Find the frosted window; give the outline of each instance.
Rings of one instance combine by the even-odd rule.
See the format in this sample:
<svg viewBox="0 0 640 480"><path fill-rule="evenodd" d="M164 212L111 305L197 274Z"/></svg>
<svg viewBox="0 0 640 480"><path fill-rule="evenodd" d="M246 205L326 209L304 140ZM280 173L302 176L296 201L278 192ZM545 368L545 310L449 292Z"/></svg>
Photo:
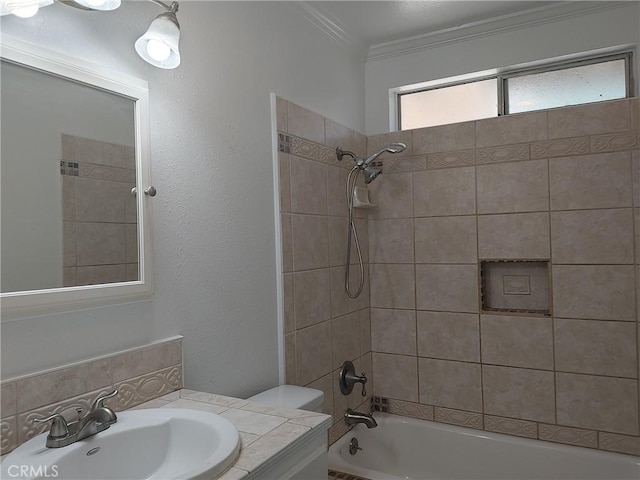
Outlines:
<svg viewBox="0 0 640 480"><path fill-rule="evenodd" d="M400 95L400 128L403 130L455 123L498 116L498 96L497 79L492 79Z"/></svg>
<svg viewBox="0 0 640 480"><path fill-rule="evenodd" d="M517 113L573 105L625 98L626 94L626 82L625 59L616 60L535 74L530 74L505 79L506 87L507 113Z"/></svg>

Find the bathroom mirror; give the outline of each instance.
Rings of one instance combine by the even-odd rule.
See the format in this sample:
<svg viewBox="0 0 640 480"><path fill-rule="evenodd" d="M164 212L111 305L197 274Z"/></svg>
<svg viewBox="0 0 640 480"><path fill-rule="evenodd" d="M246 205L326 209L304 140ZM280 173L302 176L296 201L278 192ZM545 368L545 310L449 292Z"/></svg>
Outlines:
<svg viewBox="0 0 640 480"><path fill-rule="evenodd" d="M104 70L100 67L3 37L0 47L1 122L0 187L0 296L3 319L82 307L140 299L152 295L151 246L149 222L150 198L143 193L150 184L148 133L148 91L146 82L123 74Z"/></svg>

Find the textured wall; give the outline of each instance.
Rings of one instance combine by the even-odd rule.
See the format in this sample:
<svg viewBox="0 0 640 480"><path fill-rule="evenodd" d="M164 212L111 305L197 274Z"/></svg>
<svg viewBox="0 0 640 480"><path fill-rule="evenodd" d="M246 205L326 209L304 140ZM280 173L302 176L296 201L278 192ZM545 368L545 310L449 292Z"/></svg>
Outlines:
<svg viewBox="0 0 640 480"><path fill-rule="evenodd" d="M633 99L537 112L368 137L368 152L373 152L385 142L402 141L408 144L405 157L385 157L382 177L370 185L372 200L380 206L369 215L371 326L375 395L391 398L391 411L475 428L626 453L640 454L638 383L638 315L636 303L640 255L637 242L640 153L640 101ZM551 315L483 312L480 300L478 265L482 259L536 259L550 261Z"/></svg>
<svg viewBox="0 0 640 480"><path fill-rule="evenodd" d="M134 52L133 43L160 10L150 2L125 2L121 8L111 13L83 12L57 3L44 9L30 20L2 17L2 35L9 35L147 80L150 91L152 181L160 193L153 200L155 296L152 301L26 319L2 325L2 377L26 373L138 345L179 333L184 335L186 387L241 397L278 383L275 244L269 92L274 92L357 129L363 130L363 64L315 29L287 2L183 2L180 7L182 65L177 70L165 71L148 66Z"/></svg>

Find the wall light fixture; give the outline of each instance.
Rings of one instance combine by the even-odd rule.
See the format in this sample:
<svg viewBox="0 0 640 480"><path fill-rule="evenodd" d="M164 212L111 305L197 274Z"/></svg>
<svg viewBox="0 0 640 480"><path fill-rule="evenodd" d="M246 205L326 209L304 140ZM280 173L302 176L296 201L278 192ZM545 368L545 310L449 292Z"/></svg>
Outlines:
<svg viewBox="0 0 640 480"><path fill-rule="evenodd" d="M170 4L157 0L147 0L162 7L166 11L157 16L151 23L147 31L135 43L135 49L139 56L151 65L165 69L172 69L180 66L179 40L180 36L180 26L176 16L179 6L178 2L174 1ZM24 18L33 17L41 7L53 4L55 0L0 0L0 16L11 14ZM121 4L121 0L57 0L66 5L85 10L109 11L117 9Z"/></svg>

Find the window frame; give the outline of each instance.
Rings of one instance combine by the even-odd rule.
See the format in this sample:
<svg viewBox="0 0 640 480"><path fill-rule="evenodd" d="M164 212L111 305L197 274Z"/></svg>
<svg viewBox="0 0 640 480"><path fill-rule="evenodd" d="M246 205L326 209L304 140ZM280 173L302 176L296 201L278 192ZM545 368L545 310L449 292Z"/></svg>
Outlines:
<svg viewBox="0 0 640 480"><path fill-rule="evenodd" d="M496 79L497 96L498 102L497 117L519 114L527 112L508 113L508 79L518 77L556 71L619 60L625 60L625 98L630 98L634 93L633 74L634 48L626 48L622 50L556 61L550 61L543 63L536 62L533 66L510 67L499 71L496 70L427 82L423 83L416 87L409 85L389 90L391 94L390 99L394 106L393 111L390 117L391 123L391 131L402 131L402 115L401 100L402 96L483 81L492 79ZM584 105L598 102L574 104L575 105ZM541 110L530 110L532 112Z"/></svg>

